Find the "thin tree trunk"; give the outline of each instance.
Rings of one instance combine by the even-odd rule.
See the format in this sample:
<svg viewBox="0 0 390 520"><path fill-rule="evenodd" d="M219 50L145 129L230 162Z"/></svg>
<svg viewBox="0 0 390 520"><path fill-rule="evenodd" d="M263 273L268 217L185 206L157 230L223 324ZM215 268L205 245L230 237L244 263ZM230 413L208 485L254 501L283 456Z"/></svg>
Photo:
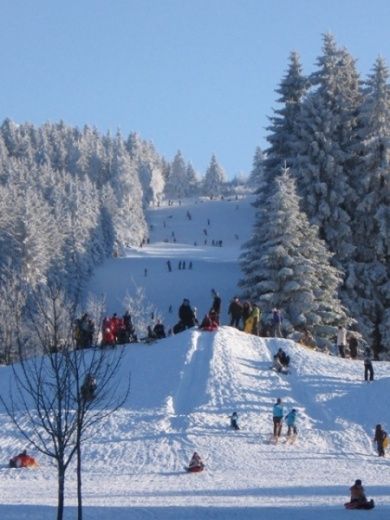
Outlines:
<svg viewBox="0 0 390 520"><path fill-rule="evenodd" d="M77 459L77 487L78 509L78 520L82 520L82 491L81 468L81 441L80 436L78 431L77 440L77 455L76 453Z"/></svg>
<svg viewBox="0 0 390 520"><path fill-rule="evenodd" d="M58 465L58 495L57 516L57 520L63 520L64 506L64 500L65 478L65 470L62 465Z"/></svg>

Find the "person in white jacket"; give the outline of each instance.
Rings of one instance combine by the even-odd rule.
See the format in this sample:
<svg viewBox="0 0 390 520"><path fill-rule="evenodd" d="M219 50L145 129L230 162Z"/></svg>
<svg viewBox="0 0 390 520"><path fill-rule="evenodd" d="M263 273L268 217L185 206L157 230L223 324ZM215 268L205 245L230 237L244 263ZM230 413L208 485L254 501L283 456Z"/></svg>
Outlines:
<svg viewBox="0 0 390 520"><path fill-rule="evenodd" d="M345 354L346 340L347 333L346 329L342 326L341 325L338 327L337 338L337 346L339 353L340 357L345 358Z"/></svg>

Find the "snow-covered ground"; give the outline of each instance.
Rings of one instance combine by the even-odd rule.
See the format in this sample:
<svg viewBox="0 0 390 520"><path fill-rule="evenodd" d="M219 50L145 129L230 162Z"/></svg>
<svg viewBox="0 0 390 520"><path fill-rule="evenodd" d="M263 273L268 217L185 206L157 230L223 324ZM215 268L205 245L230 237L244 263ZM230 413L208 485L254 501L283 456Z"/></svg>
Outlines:
<svg viewBox="0 0 390 520"><path fill-rule="evenodd" d="M382 423L386 429L390 429L390 412L386 397L390 389L390 363L375 363L375 382L364 384L362 361L345 360L314 352L287 340L256 338L224 325L214 334L193 329L149 345L133 344L125 347L118 385L124 384L131 370L131 393L124 407L84 444L84 482L85 520L138 519L276 519L280 520L341 519L351 515L370 515L378 520L390 517L390 482L389 459L377 457L371 441L375 424ZM96 272L89 290L106 294L108 312L122 312L121 304L124 294L132 291L132 279L139 285L145 285L147 296L154 301L170 324L175 323L177 308L183 297L189 297L202 316L211 302L210 288L221 291L226 314L227 302L235 292L239 271L237 260L241 241L249 237L253 211L247 200L237 201L214 201L155 209L150 212L151 245L129 252L127 257L110 260ZM23 447L7 417L0 407L0 519L46 520L55 518L56 490L56 471L49 461L37 454L40 464L37 470L7 469L8 459ZM284 436L276 446L270 442L272 427L272 406L277 397L282 397L287 411L294 406L298 411L299 436L295 444L287 444ZM356 478L361 478L369 496L375 499L377 507L371 512L344 511L343 504L348 498L348 488ZM292 373L284 377L270 370L272 355L281 345L292 358ZM67 473L66 520L76 517L75 468L71 467ZM183 469L195 449L206 463L206 471L198 474L186 474ZM0 367L0 391L6 394L12 375L10 367ZM230 431L228 417L235 409L239 415L240 431ZM223 247L205 246L203 229L208 228L208 240L223 240ZM177 270L179 260L193 261L193 270ZM166 263L170 258L174 271L169 274ZM170 303L174 309L173 315L167 311ZM177 243L170 238L173 230Z"/></svg>

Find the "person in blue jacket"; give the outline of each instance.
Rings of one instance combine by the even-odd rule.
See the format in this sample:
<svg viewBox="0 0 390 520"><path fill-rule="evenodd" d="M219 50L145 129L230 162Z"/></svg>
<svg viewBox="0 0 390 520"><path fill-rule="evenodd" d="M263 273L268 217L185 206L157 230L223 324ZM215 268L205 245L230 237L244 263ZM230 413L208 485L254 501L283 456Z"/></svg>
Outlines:
<svg viewBox="0 0 390 520"><path fill-rule="evenodd" d="M297 430L295 422L296 422L296 417L297 411L296 409L292 409L285 417L288 428L287 434L288 438L292 433L297 436Z"/></svg>
<svg viewBox="0 0 390 520"><path fill-rule="evenodd" d="M275 438L278 438L281 434L282 426L282 422L284 414L284 411L281 398L277 398L277 400L273 407L273 434Z"/></svg>

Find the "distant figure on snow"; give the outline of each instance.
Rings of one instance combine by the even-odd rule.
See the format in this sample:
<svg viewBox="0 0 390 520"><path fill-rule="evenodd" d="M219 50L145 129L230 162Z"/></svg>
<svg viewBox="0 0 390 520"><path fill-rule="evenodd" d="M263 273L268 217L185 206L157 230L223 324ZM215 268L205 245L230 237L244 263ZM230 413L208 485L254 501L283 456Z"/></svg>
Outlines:
<svg viewBox="0 0 390 520"><path fill-rule="evenodd" d="M179 308L179 321L173 328L173 333L176 334L185 330L186 329L194 327L197 323L196 315L195 310L191 307L189 299L185 298L183 302Z"/></svg>
<svg viewBox="0 0 390 520"><path fill-rule="evenodd" d="M199 472L203 471L204 467L204 463L202 462L201 458L197 452L194 452L190 461L189 465L185 469L189 472Z"/></svg>
<svg viewBox="0 0 390 520"><path fill-rule="evenodd" d="M350 333L347 340L351 359L356 359L358 354L358 341L355 335L351 333Z"/></svg>
<svg viewBox="0 0 390 520"><path fill-rule="evenodd" d="M371 348L367 347L364 352L363 358L364 364L364 377L365 381L373 381L374 379L374 372L372 363L372 359Z"/></svg>
<svg viewBox="0 0 390 520"><path fill-rule="evenodd" d="M90 401L94 399L95 398L95 394L97 387L97 385L95 377L91 374L87 374L81 387L81 395L84 401Z"/></svg>
<svg viewBox="0 0 390 520"><path fill-rule="evenodd" d="M337 347L340 357L345 358L346 337L347 335L346 329L343 326L339 325L338 328L337 337L336 341Z"/></svg>
<svg viewBox="0 0 390 520"><path fill-rule="evenodd" d="M388 440L388 436L386 432L385 432L380 424L377 424L375 429L374 442L376 443L378 454L378 456L383 457L385 456L385 444L387 447Z"/></svg>
<svg viewBox="0 0 390 520"><path fill-rule="evenodd" d="M231 416L230 417L230 424L231 428L235 430L239 430L240 429L238 423L238 416L237 412L233 412Z"/></svg>
<svg viewBox="0 0 390 520"><path fill-rule="evenodd" d="M14 457L10 459L9 463L9 467L12 468L33 468L38 466L37 462L34 458L29 455L28 455L26 450L25 450L20 453Z"/></svg>
<svg viewBox="0 0 390 520"><path fill-rule="evenodd" d="M212 305L210 311L211 312L213 311L215 314L217 323L219 323L219 318L221 310L221 298L217 292L213 289L212 288L211 293L213 298Z"/></svg>
<svg viewBox="0 0 390 520"><path fill-rule="evenodd" d="M160 320L157 320L157 321L153 329L153 333L155 338L157 339L161 339L166 337L165 328L163 324Z"/></svg>
<svg viewBox="0 0 390 520"><path fill-rule="evenodd" d="M251 307L251 311L249 316L248 317L245 322L244 331L250 334L254 334L254 335L258 336L259 332L259 327L261 314L260 309L256 303L253 303Z"/></svg>
<svg viewBox="0 0 390 520"><path fill-rule="evenodd" d="M236 296L231 301L228 309L228 313L231 317L230 322L230 326L232 326L238 329L239 327L240 321L242 317L243 311L242 305L238 297Z"/></svg>
<svg viewBox="0 0 390 520"><path fill-rule="evenodd" d="M276 440L280 437L282 429L282 422L284 414L284 409L283 407L281 398L277 398L277 400L273 407L273 435L275 440Z"/></svg>
<svg viewBox="0 0 390 520"><path fill-rule="evenodd" d="M288 374L289 365L290 361L290 357L284 352L282 348L279 348L277 353L274 355L273 360L273 369L280 373Z"/></svg>
<svg viewBox="0 0 390 520"><path fill-rule="evenodd" d="M293 435L297 435L296 420L297 411L294 407L285 417L288 429L287 434L288 437L290 437L292 433Z"/></svg>
<svg viewBox="0 0 390 520"><path fill-rule="evenodd" d="M206 331L214 331L218 329L219 325L217 316L215 312L216 311L211 310L204 318L199 328Z"/></svg>
<svg viewBox="0 0 390 520"><path fill-rule="evenodd" d="M276 308L275 307L272 311L272 333L274 337L278 337L281 338L282 336L282 332L281 328L282 324L282 314L280 309Z"/></svg>
<svg viewBox="0 0 390 520"><path fill-rule="evenodd" d="M370 509L374 508L374 502L372 499L369 501L367 500L364 489L362 485L362 481L358 478L350 489L351 496L350 501L344 504L345 508L350 509Z"/></svg>

